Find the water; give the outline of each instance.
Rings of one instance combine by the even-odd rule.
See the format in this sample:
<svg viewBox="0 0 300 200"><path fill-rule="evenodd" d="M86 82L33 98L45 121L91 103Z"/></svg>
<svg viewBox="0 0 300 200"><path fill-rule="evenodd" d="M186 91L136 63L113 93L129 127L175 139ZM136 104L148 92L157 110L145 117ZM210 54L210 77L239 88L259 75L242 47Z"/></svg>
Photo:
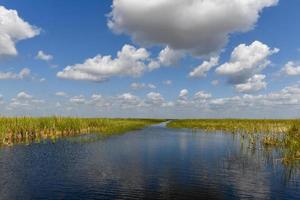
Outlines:
<svg viewBox="0 0 300 200"><path fill-rule="evenodd" d="M164 125L157 125L146 129L95 141L95 136L91 141L84 137L60 140L55 143L33 144L29 146L20 145L0 150L0 199L84 199L250 199L300 199L300 177L297 170L291 171L283 166L276 159L276 153L258 149L249 148L246 143L238 136L230 134L193 132L188 130L178 130L165 128Z"/></svg>

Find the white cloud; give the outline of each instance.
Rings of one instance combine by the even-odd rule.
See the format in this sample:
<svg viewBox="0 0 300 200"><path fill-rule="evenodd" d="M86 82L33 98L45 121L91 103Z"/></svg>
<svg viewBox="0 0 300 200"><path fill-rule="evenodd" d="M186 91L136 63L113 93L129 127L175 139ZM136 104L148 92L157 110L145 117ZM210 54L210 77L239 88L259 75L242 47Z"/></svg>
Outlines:
<svg viewBox="0 0 300 200"><path fill-rule="evenodd" d="M189 93L187 89L182 89L179 94L179 98L186 99Z"/></svg>
<svg viewBox="0 0 300 200"><path fill-rule="evenodd" d="M140 98L136 96L129 93L125 93L123 94L118 96L118 99L120 103L120 105L122 108L126 108L137 107L135 106L140 107L142 104L142 102Z"/></svg>
<svg viewBox="0 0 300 200"><path fill-rule="evenodd" d="M71 97L69 101L72 103L77 104L85 104L86 102L86 100L84 96L82 95L77 96Z"/></svg>
<svg viewBox="0 0 300 200"><path fill-rule="evenodd" d="M219 59L219 57L211 57L209 61L205 61L191 72L189 74L190 77L197 78L205 77L206 76L208 71L212 68L218 65Z"/></svg>
<svg viewBox="0 0 300 200"><path fill-rule="evenodd" d="M164 105L165 101L164 97L159 93L153 92L151 92L147 94L147 98L146 103L153 106L160 106Z"/></svg>
<svg viewBox="0 0 300 200"><path fill-rule="evenodd" d="M26 68L23 68L19 73L9 72L0 72L0 80L21 80L29 77L31 73L30 69Z"/></svg>
<svg viewBox="0 0 300 200"><path fill-rule="evenodd" d="M102 94L93 94L90 101L88 101L88 104L91 105L95 106L99 108L111 108L114 102L115 101L111 98L106 97L101 95Z"/></svg>
<svg viewBox="0 0 300 200"><path fill-rule="evenodd" d="M23 109L29 109L33 110L38 108L37 106L44 103L45 101L43 100L34 98L33 96L23 91L19 93L18 93L16 97L12 98L7 107L6 108L7 110L11 110L16 109L19 111Z"/></svg>
<svg viewBox="0 0 300 200"><path fill-rule="evenodd" d="M208 99L212 97L212 95L211 94L204 91L200 91L196 93L195 92L194 99L198 100L201 99L201 100L204 99Z"/></svg>
<svg viewBox="0 0 300 200"><path fill-rule="evenodd" d="M167 47L162 50L161 51L159 54L158 59L161 64L165 66L169 66L174 65L184 56L184 53L180 51L174 50L167 46Z"/></svg>
<svg viewBox="0 0 300 200"><path fill-rule="evenodd" d="M39 51L38 52L36 56L36 60L37 59L45 61L49 61L53 59L53 56L49 54L47 54L41 50Z"/></svg>
<svg viewBox="0 0 300 200"><path fill-rule="evenodd" d="M166 80L162 82L164 83L162 84L167 85L172 85L173 82L170 80Z"/></svg>
<svg viewBox="0 0 300 200"><path fill-rule="evenodd" d="M209 93L205 91L198 91L198 92L194 94L194 97L192 101L188 103L189 102L185 103L188 104L195 108L201 108L202 110L207 109L208 105L208 103L211 99L212 98L212 94Z"/></svg>
<svg viewBox="0 0 300 200"><path fill-rule="evenodd" d="M147 50L143 48L137 49L135 47L128 45L124 45L121 51L117 52L117 58L113 59L110 55L106 56L97 55L96 57L87 59L84 63L67 66L64 70L57 73L58 78L77 80L100 81L104 81L114 76L128 76L137 77L143 74L143 73L147 67L145 63L149 58L149 54Z"/></svg>
<svg viewBox="0 0 300 200"><path fill-rule="evenodd" d="M28 94L25 92L21 92L17 94L17 98L20 99L32 99L32 96Z"/></svg>
<svg viewBox="0 0 300 200"><path fill-rule="evenodd" d="M0 103L4 105L0 107L6 109L5 114L14 113L19 116L21 113L26 115L35 114L45 114L46 109L54 114L74 114L82 116L93 116L136 117L184 118L189 117L235 117L276 118L295 117L299 116L300 106L300 84L286 87L281 90L265 94L253 95L246 94L226 97L213 97L208 91L199 91L189 98L187 89L183 90L177 99L167 102L160 92L151 92L144 96L136 96L130 93L126 93L114 96L106 96L99 94L94 94L89 97L85 97L81 95L73 97L70 99L61 99L57 105L57 101L44 103L44 101L36 98L25 92L21 92L7 104L3 101L3 97L0 94Z"/></svg>
<svg viewBox="0 0 300 200"><path fill-rule="evenodd" d="M178 99L179 100L177 100L179 104L187 104L188 102L188 97L189 93L187 89L182 89L179 94Z"/></svg>
<svg viewBox="0 0 300 200"><path fill-rule="evenodd" d="M61 97L67 97L68 96L65 92L59 91L61 92L56 92L55 95Z"/></svg>
<svg viewBox="0 0 300 200"><path fill-rule="evenodd" d="M156 89L156 86L153 84L148 84L148 87L151 89Z"/></svg>
<svg viewBox="0 0 300 200"><path fill-rule="evenodd" d="M283 67L282 72L283 72L287 75L292 76L296 76L300 75L300 65L295 65L297 64L291 61L290 61Z"/></svg>
<svg viewBox="0 0 300 200"><path fill-rule="evenodd" d="M133 83L130 85L131 89L135 90L146 89L156 89L156 86L153 84L139 83Z"/></svg>
<svg viewBox="0 0 300 200"><path fill-rule="evenodd" d="M113 0L112 11L109 16L108 23L109 28L118 33L124 33L129 35L137 42L143 45L166 45L175 50L186 50L194 53L198 55L206 55L219 50L226 44L230 33L239 32L246 32L253 28L258 19L260 14L264 8L276 5L279 0L203 0L199 1L195 0L151 0Z"/></svg>
<svg viewBox="0 0 300 200"><path fill-rule="evenodd" d="M157 69L163 66L169 67L168 66L176 65L181 58L184 57L184 52L176 50L174 50L167 46L168 47L166 47L160 51L159 55L158 55L157 59L152 59L148 66L149 70L151 71L155 69Z"/></svg>
<svg viewBox="0 0 300 200"><path fill-rule="evenodd" d="M277 112L280 108L277 106L290 106L288 107L296 106L300 106L300 89L299 85L292 85L294 86L289 86L279 91L263 95L250 95L246 94L242 96L237 96L225 98L211 99L213 100L209 103L212 105L222 105L224 106L218 108L221 109L232 109L233 107L238 108L243 107L248 108L251 110L255 110L259 113L262 109L266 109L275 108L275 110L272 110ZM276 117L280 117L282 115L280 115ZM250 113L245 113L246 115Z"/></svg>
<svg viewBox="0 0 300 200"><path fill-rule="evenodd" d="M279 52L279 49L276 48L272 49L265 44L258 41L254 41L253 43L248 46L245 44L241 44L235 48L231 54L230 62L225 63L217 68L216 71L218 74L223 75L228 77L228 83L234 85L235 89L239 92L252 92L260 90L265 88L267 84L264 80L265 79L265 75L260 74L265 68L271 64L271 62L269 59L270 56Z"/></svg>
<svg viewBox="0 0 300 200"><path fill-rule="evenodd" d="M97 101L102 99L104 97L100 94L94 94L91 96L92 100L93 100Z"/></svg>
<svg viewBox="0 0 300 200"><path fill-rule="evenodd" d="M32 38L40 33L40 31L38 28L31 25L27 22L20 18L17 11L15 10L9 10L2 6L0 6L0 57L5 56L13 56L17 55L16 43L21 40Z"/></svg>
<svg viewBox="0 0 300 200"><path fill-rule="evenodd" d="M243 83L235 85L236 92L237 91L243 93L255 92L261 90L261 89L265 89L267 87L267 83L265 81L266 76L261 74L257 74L252 77L248 79L246 83Z"/></svg>
<svg viewBox="0 0 300 200"><path fill-rule="evenodd" d="M272 49L265 44L258 41L254 41L251 45L247 46L246 44L241 44L235 48L231 54L230 62L225 63L216 69L217 74L228 76L229 80L229 83L234 84L238 84L245 83L250 78L254 75L260 72L272 62L269 59L270 56L279 52L279 48Z"/></svg>

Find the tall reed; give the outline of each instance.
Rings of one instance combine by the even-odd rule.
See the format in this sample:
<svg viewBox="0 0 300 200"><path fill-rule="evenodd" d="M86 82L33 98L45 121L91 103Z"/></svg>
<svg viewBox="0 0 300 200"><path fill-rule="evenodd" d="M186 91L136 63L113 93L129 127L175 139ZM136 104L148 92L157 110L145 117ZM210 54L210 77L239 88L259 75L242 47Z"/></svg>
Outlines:
<svg viewBox="0 0 300 200"><path fill-rule="evenodd" d="M119 119L97 118L80 118L58 117L44 117L40 118L24 117L14 117L16 118L0 117L0 146L7 145L11 145L21 143L30 143L35 142L46 139L53 139L61 137L73 136L90 133L96 133L108 135L116 134L121 133L132 130L139 129L151 124L156 123L163 121L164 120L146 119Z"/></svg>
<svg viewBox="0 0 300 200"><path fill-rule="evenodd" d="M220 131L231 133L249 134L251 140L256 140L252 142L261 142L265 146L279 148L283 151L283 156L282 160L284 164L295 164L300 165L300 119L288 120L270 120L262 119L264 120L256 119L200 119L198 120L175 120L170 122L167 126L171 128L187 128L196 130L198 129L209 132ZM261 137L254 137L254 133L256 135L258 134L263 136Z"/></svg>

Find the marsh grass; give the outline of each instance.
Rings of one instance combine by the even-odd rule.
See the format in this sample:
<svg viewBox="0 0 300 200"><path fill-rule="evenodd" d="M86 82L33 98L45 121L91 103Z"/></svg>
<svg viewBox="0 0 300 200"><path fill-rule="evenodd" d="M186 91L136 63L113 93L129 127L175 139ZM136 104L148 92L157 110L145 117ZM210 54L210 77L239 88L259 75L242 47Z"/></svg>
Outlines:
<svg viewBox="0 0 300 200"><path fill-rule="evenodd" d="M57 117L50 117L38 118L24 117L12 118L2 117L0 120L0 146L8 146L21 143L28 144L35 142L39 142L46 139L50 139L54 140L63 137L67 137L80 135L92 133L98 133L106 136L123 133L128 131L140 129L148 125L161 122L165 120L153 119L117 119L95 118L79 118Z"/></svg>
<svg viewBox="0 0 300 200"><path fill-rule="evenodd" d="M281 159L284 164L300 166L300 119L290 120L268 120L252 119L254 120L246 119L200 119L198 120L174 120L166 125L170 128L187 128L195 130L200 130L208 132L222 131L223 132L237 134L235 133L241 134L244 138L246 135L251 145L252 144L261 143L264 147L269 148L277 148L282 150L283 154L282 159Z"/></svg>
<svg viewBox="0 0 300 200"><path fill-rule="evenodd" d="M257 119L253 120L245 119L203 119L199 120L175 120L169 123L167 127L174 128L183 128L200 129L206 131L221 131L235 133L274 133L284 133L288 131L292 126L292 125L296 124L300 125L300 120L261 120Z"/></svg>

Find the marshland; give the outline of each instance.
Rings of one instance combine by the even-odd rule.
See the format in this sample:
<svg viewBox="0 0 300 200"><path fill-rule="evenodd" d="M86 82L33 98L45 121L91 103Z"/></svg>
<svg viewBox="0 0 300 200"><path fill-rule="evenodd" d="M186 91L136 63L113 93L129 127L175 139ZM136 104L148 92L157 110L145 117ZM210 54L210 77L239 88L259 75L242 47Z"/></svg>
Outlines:
<svg viewBox="0 0 300 200"><path fill-rule="evenodd" d="M48 117L35 118L29 117L13 117L9 118L1 117L0 120L0 146L7 146L21 143L26 144L42 141L48 139L57 139L63 137L77 136L82 134L97 133L108 136L123 133L127 131L139 129L152 124L161 122L164 120L154 119L116 119L94 118Z"/></svg>
<svg viewBox="0 0 300 200"><path fill-rule="evenodd" d="M0 199L66 199L92 199L96 196L111 199L143 199L146 192L155 199L182 198L194 198L198 197L236 199L246 197L258 199L270 199L276 196L280 198L296 198L300 195L299 190L300 179L299 162L299 120L263 120L229 119L170 120L156 119L123 119L50 117L40 118L25 117L11 118L1 117L0 121L1 131L0 166ZM87 142L82 137L94 138ZM92 137L101 135L106 137ZM262 185L257 188L258 183Z"/></svg>
<svg viewBox="0 0 300 200"><path fill-rule="evenodd" d="M281 159L284 164L300 164L300 119L288 120L254 119L202 119L198 120L175 120L167 124L169 128L186 128L194 130L194 131L199 130L207 132L212 132L221 131L227 133L237 134L241 134L243 138L247 137L253 144L259 143L265 147L281 149L283 153Z"/></svg>
<svg viewBox="0 0 300 200"><path fill-rule="evenodd" d="M92 199L97 198L120 199L143 199L145 193L155 199L189 198L194 199L200 196L209 198L232 199L248 198L261 199L284 198L288 197L296 199L300 195L299 191L300 177L298 158L299 146L299 120L251 120L229 119L188 120L130 119L64 118L60 117L34 118L1 118L1 135L3 141L0 150L0 199ZM83 141L81 137L93 137L93 135L106 135L87 142Z"/></svg>
<svg viewBox="0 0 300 200"><path fill-rule="evenodd" d="M98 134L102 136L110 136L125 133L129 131L138 130L150 125L167 121L162 119L119 119L97 118L83 118L57 117L42 117L38 118L28 117L0 117L0 146L11 146L17 144L26 144L35 143L47 140L55 140L66 137L73 137L88 134ZM300 119L288 120L254 119L191 119L189 120L173 120L166 124L168 128L186 128L195 131L202 131L210 133L221 131L225 133L239 134L251 141L252 144L262 144L264 147L282 149L283 155L281 159L284 164L300 164Z"/></svg>

